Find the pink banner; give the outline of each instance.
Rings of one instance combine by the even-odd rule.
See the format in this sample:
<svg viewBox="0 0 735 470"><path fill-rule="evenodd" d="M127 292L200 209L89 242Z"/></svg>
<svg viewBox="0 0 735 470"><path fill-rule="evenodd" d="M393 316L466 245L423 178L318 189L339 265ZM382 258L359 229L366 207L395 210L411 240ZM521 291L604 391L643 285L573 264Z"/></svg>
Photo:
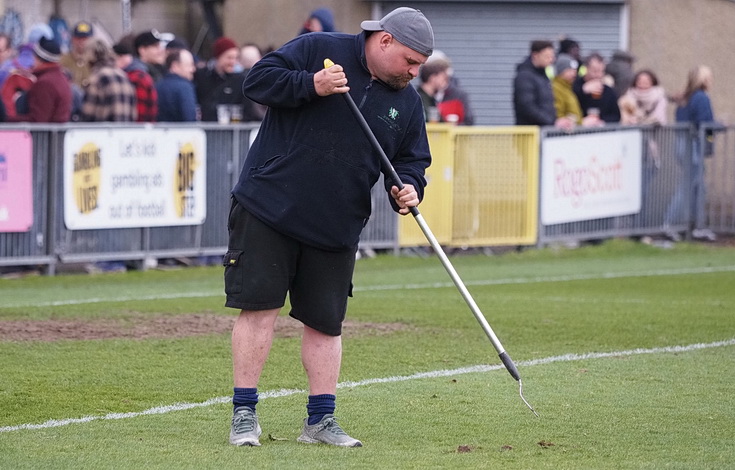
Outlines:
<svg viewBox="0 0 735 470"><path fill-rule="evenodd" d="M32 164L32 140L29 132L15 131L0 131L0 232L28 232L33 224Z"/></svg>

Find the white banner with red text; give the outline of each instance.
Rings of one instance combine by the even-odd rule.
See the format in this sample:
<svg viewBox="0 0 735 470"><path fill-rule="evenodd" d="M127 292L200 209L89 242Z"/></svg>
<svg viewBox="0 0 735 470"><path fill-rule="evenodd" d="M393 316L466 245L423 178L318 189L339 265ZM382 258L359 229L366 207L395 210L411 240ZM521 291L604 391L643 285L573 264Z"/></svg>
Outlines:
<svg viewBox="0 0 735 470"><path fill-rule="evenodd" d="M616 132L556 137L543 140L541 152L541 224L548 225L635 214L641 209L642 134L640 130L623 130Z"/></svg>

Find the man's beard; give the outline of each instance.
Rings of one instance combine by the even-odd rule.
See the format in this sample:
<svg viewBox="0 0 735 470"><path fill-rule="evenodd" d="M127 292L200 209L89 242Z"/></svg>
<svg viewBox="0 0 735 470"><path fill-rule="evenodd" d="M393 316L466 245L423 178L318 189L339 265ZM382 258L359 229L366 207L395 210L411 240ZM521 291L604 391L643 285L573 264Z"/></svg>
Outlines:
<svg viewBox="0 0 735 470"><path fill-rule="evenodd" d="M389 86L395 90L401 90L407 87L410 82L413 78L410 74L403 74L405 75L397 76L393 77L386 82Z"/></svg>

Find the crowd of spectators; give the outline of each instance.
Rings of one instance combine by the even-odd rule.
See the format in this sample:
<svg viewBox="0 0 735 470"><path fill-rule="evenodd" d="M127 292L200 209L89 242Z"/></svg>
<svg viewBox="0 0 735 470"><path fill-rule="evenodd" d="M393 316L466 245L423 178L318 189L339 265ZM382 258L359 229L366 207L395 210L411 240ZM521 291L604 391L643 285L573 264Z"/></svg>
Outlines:
<svg viewBox="0 0 735 470"><path fill-rule="evenodd" d="M593 51L586 56L583 64L578 63L582 56L579 43L570 39L561 40L558 57L550 40L536 40L531 42L529 55L518 65L514 81L513 101L516 125L555 126L568 132L577 126L596 127L612 124L617 125L658 126L667 124L667 108L670 101L676 106L675 122L689 124L693 131L691 141L678 143L675 155L681 167L686 169L664 214L664 233L673 241L681 241L681 234L673 228L685 212L687 193L693 190L691 203L694 222L693 238L714 241L717 237L705 224L706 187L704 177L704 158L712 155L714 130L723 128L715 120L708 92L714 79L710 67L700 65L689 72L686 87L682 93L668 93L660 86L655 72L648 69L634 70L635 57L626 51L615 51L608 62L598 53ZM646 192L653 174L660 165L660 150L656 137L647 137L643 154L644 162L642 189ZM704 144L700 144L699 129L702 124L714 125Z"/></svg>
<svg viewBox="0 0 735 470"><path fill-rule="evenodd" d="M96 34L92 24L82 20L74 26L68 51L62 51L50 27L45 24L34 25L25 44L14 46L9 35L0 34L0 122L62 123L67 122L167 122L222 121L222 106L227 110L227 121L261 121L265 113L264 107L247 99L240 91L248 69L263 55L255 44L246 44L241 47L231 38L221 37L215 40L211 49L211 60L204 62L195 57L185 41L179 38L167 40L155 30L125 36L112 45Z"/></svg>
<svg viewBox="0 0 735 470"><path fill-rule="evenodd" d="M474 125L474 115L471 107L468 93L460 86L459 79L455 76L451 61L448 56L439 50L435 50L419 71L419 83L416 88L421 98L424 107L425 121L430 122L442 122L463 125Z"/></svg>
<svg viewBox="0 0 735 470"><path fill-rule="evenodd" d="M26 43L14 47L9 36L0 33L0 122L198 122L261 121L265 113L265 107L246 98L240 91L247 72L263 55L258 46L251 43L240 45L228 37L220 37L213 43L207 63L193 55L185 41L179 38L166 41L154 30L126 36L112 46L98 38L91 23L80 21L74 26L68 52L55 43L52 29L46 24L33 24ZM609 124L661 124L670 98L657 83L654 72L648 70L642 75L633 73L634 56L625 51L615 51L608 62L596 51L583 56L581 45L571 38L563 38L555 51L553 42L546 40L531 41L529 54L517 67L513 85L513 104L516 125L555 126L565 130ZM416 85L425 107L425 121L473 125L474 119L469 98L454 75L451 60L440 51L436 51L421 69ZM324 7L310 12L299 34L336 31L333 13ZM656 84L645 87L652 79Z"/></svg>
<svg viewBox="0 0 735 470"><path fill-rule="evenodd" d="M583 56L579 42L569 38L560 40L556 53L553 42L546 40L533 40L530 45L530 53L517 66L513 87L513 102L516 125L555 126L569 131L576 126L593 127L608 124L635 125L661 125L667 122L667 107L670 102L680 108L687 105L679 99L687 93L667 93L659 84L655 73L648 69L634 70L635 57L626 51L616 50L607 61L599 52L593 51Z"/></svg>

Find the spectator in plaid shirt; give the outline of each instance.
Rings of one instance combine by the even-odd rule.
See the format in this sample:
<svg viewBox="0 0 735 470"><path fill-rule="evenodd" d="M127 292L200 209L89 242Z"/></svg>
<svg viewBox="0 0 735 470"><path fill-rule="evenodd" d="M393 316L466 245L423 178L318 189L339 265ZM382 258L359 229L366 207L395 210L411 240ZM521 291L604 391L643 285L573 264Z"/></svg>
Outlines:
<svg viewBox="0 0 735 470"><path fill-rule="evenodd" d="M87 59L92 69L88 85L85 90L81 111L81 120L97 122L133 122L137 119L136 98L135 89L124 72L116 67L112 50L102 41L98 39L91 39L86 48Z"/></svg>
<svg viewBox="0 0 735 470"><path fill-rule="evenodd" d="M137 58L133 56L132 46L123 39L112 47L116 57L116 65L125 72L136 91L137 107L137 122L156 122L158 111L158 96L156 87L152 78L148 73L145 65Z"/></svg>

